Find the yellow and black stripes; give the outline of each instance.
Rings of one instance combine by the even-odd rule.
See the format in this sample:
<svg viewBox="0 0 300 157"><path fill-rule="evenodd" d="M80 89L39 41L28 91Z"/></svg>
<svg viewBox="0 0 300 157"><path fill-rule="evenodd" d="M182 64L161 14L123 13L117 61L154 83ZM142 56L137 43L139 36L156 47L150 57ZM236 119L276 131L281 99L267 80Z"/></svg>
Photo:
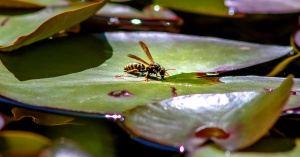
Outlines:
<svg viewBox="0 0 300 157"><path fill-rule="evenodd" d="M136 63L130 63L125 66L124 69L125 72L135 69L136 69L140 72L144 72L147 71L146 68L147 67L143 64L139 62L134 62Z"/></svg>

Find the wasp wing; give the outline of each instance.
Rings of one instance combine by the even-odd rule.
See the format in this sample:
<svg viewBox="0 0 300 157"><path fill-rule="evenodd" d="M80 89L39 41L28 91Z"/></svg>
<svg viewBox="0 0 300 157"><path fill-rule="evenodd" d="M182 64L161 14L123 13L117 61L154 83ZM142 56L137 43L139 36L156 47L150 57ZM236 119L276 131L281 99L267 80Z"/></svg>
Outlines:
<svg viewBox="0 0 300 157"><path fill-rule="evenodd" d="M154 63L154 61L152 57L148 48L144 42L140 41L139 42L139 43L143 50L144 51L151 62Z"/></svg>
<svg viewBox="0 0 300 157"><path fill-rule="evenodd" d="M149 63L148 63L142 59L132 54L127 54L127 58L128 57L138 60L136 61L139 61L144 64L149 66Z"/></svg>

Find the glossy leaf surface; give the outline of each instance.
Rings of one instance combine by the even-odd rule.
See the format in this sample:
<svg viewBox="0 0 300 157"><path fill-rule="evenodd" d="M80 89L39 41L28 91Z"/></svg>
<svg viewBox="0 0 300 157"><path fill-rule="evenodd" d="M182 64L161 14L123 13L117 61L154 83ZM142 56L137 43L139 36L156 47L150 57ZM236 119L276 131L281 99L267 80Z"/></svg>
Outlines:
<svg viewBox="0 0 300 157"><path fill-rule="evenodd" d="M91 16L103 6L107 2L104 0L103 1L91 3L90 2L84 3L78 3L67 6L54 7L50 7L46 8L34 13L27 14L14 16L6 15L0 15L0 36L2 37L0 40L0 51L10 51L18 48L46 38L60 31L68 28L75 25Z"/></svg>
<svg viewBox="0 0 300 157"><path fill-rule="evenodd" d="M189 79L177 82L173 81L178 76L188 72L204 72L227 71L241 68L271 60L282 56L288 53L292 49L290 47L263 45L231 41L214 38L209 38L153 32L127 33L119 32L94 35L80 35L43 41L23 48L11 53L4 53L0 54L1 63L0 66L0 95L25 103L36 106L83 112L96 113L120 113L139 105L143 105L167 99L172 97L172 87L176 88L177 95L183 95L210 92L225 92L247 90L256 90L261 91L265 88L276 88L282 79L269 78L276 83L269 84L268 78L261 78L262 84L257 81L252 82L252 77L246 77L238 83L234 81L239 79L229 77L225 81L221 80L224 84L215 80L218 84L211 86L203 86L201 85L214 84L206 79L192 78L195 84L191 83ZM176 68L176 70L168 71L172 77L169 82L156 81L154 74L149 81L145 83L143 75L139 77L135 75L125 75L119 78L115 78L115 76L123 73L123 68L126 64L137 62L133 59L126 57L127 54L132 53L148 61L146 56L138 44L139 39L144 41L148 46L154 60L166 68ZM123 90L133 94L129 97L113 97L108 94L118 90ZM202 81L198 84L197 80Z"/></svg>
<svg viewBox="0 0 300 157"><path fill-rule="evenodd" d="M220 94L198 94L174 97L157 103L153 103L146 106L138 107L125 113L124 126L134 135L156 142L177 147L184 145L188 151L192 151L209 139L213 141L227 150L233 151L245 148L249 146L266 134L276 121L280 114L290 95L290 91L293 84L292 79L290 75L275 91L269 93L261 92L236 92Z"/></svg>

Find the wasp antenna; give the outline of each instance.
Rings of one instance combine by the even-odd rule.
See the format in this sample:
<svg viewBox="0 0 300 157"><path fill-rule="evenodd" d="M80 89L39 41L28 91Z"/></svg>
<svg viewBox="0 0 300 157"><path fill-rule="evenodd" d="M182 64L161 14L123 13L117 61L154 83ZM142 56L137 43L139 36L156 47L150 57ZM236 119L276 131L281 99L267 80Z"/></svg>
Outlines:
<svg viewBox="0 0 300 157"><path fill-rule="evenodd" d="M176 70L176 68L170 68L165 71L170 70Z"/></svg>

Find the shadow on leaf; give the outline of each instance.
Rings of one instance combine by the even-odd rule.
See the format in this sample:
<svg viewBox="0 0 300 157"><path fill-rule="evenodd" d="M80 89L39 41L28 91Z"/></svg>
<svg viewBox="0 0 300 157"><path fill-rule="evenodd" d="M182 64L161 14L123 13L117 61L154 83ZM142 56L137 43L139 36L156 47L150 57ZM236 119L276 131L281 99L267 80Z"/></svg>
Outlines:
<svg viewBox="0 0 300 157"><path fill-rule="evenodd" d="M23 48L17 50L10 53L0 53L0 58L5 67L11 72L13 73L18 80L23 81L34 79L48 78L53 77L65 75L78 72L99 66L112 56L112 49L104 35L75 35L67 37L41 41Z"/></svg>

